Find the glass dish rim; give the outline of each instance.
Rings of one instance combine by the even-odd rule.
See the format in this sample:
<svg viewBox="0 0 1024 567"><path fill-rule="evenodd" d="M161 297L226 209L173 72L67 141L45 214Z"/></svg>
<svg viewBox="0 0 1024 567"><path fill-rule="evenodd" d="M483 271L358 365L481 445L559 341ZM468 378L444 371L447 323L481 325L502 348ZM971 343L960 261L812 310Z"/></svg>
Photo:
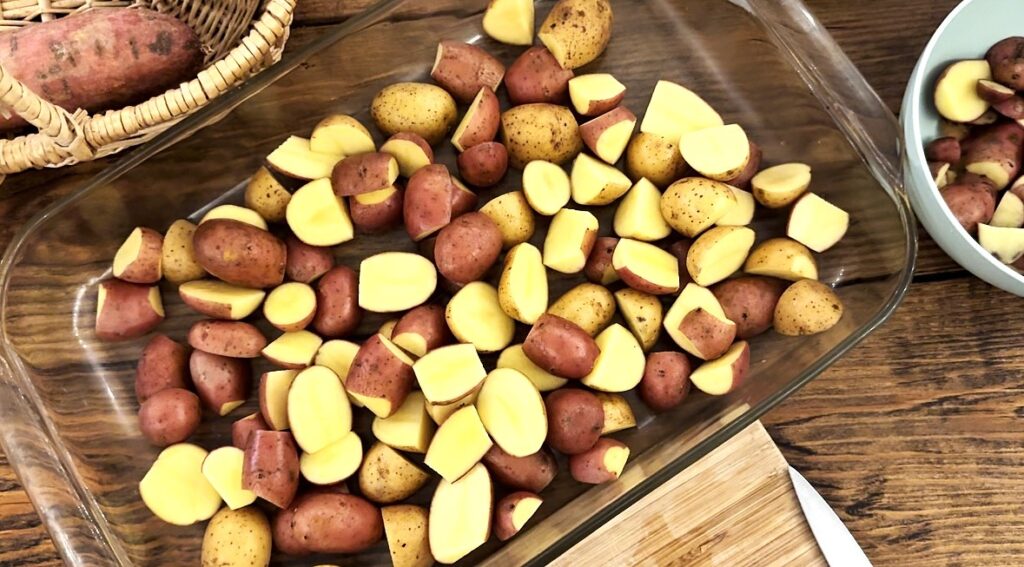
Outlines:
<svg viewBox="0 0 1024 567"><path fill-rule="evenodd" d="M56 428L39 409L41 403L35 390L27 384L27 373L7 334L8 291L15 266L29 239L42 226L61 212L93 192L116 180L155 155L198 132L220 114L228 113L290 72L313 55L371 24L387 20L382 17L408 0L381 0L360 13L339 24L302 48L285 55L280 62L218 98L85 182L79 187L35 215L15 233L0 262L0 367L18 387L21 394L30 396L29 410L42 426L40 433L51 446L53 464L70 484L65 489L76 501L90 527L99 531L100 543L119 564L131 565L114 539L90 491L83 485L67 452L60 450ZM744 429L817 376L888 320L905 297L913 278L918 245L916 223L900 176L890 171L879 171L878 155L867 155L841 124L835 105L828 105L821 97L836 99L836 93L814 88L810 81L822 81L815 66L801 66L800 58L787 40L772 29L773 24L756 10L759 0L726 0L752 13L808 85L858 152L880 186L891 199L902 222L906 261L892 292L874 316L784 386L649 476L611 503L563 534L555 543L528 561L526 565L544 565L571 548L595 529ZM81 560L74 544L56 535L65 532L49 515L39 514L49 535L65 560ZM778 0L777 6L800 12L819 37L835 45L830 35L801 0ZM20 480L23 465L22 458L8 454L8 460ZM859 70L839 51L846 66L870 89ZM21 481L35 506L35 496L28 483ZM6 435L0 435L0 443L7 449ZM878 100L888 117L893 114Z"/></svg>

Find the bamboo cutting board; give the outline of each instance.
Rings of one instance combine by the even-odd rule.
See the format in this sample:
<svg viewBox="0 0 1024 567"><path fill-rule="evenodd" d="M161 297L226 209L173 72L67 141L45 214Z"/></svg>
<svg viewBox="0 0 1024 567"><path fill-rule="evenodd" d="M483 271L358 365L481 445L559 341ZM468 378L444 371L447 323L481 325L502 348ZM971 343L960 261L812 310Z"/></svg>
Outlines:
<svg viewBox="0 0 1024 567"><path fill-rule="evenodd" d="M551 565L561 567L614 565L633 566L793 566L827 567L803 514L789 478L786 461L760 422L757 422L661 486L580 542Z"/></svg>

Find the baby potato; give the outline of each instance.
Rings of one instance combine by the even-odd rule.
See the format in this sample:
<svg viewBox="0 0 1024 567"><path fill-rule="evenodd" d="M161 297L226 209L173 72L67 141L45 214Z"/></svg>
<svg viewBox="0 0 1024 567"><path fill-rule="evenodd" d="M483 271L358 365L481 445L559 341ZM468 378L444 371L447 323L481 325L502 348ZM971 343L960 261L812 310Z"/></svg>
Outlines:
<svg viewBox="0 0 1024 567"><path fill-rule="evenodd" d="M407 82L389 85L376 94L371 104L371 115L379 129L389 136L403 132L410 132L421 136L431 145L439 143L456 124L458 117L456 102L448 92L433 84Z"/></svg>
<svg viewBox="0 0 1024 567"><path fill-rule="evenodd" d="M524 457L515 457L505 452L495 444L484 456L482 460L495 480L499 483L513 490L523 490L538 493L545 489L556 476L558 469L557 463L552 453L547 449L543 449L535 454Z"/></svg>
<svg viewBox="0 0 1024 567"><path fill-rule="evenodd" d="M203 278L207 272L198 261L193 243L193 237L197 226L185 219L179 219L170 225L164 237L161 254L161 265L164 279L174 284L179 284Z"/></svg>
<svg viewBox="0 0 1024 567"><path fill-rule="evenodd" d="M377 503L388 504L403 500L414 494L430 480L430 476L398 452L383 443L377 442L365 453L364 460L358 474L359 489L365 497Z"/></svg>
<svg viewBox="0 0 1024 567"><path fill-rule="evenodd" d="M567 320L577 325L591 336L595 336L610 323L616 312L616 305L613 294L605 287L591 283L584 283L571 288L550 306L548 313Z"/></svg>
<svg viewBox="0 0 1024 567"><path fill-rule="evenodd" d="M193 434L201 422L201 411L199 397L187 390L180 388L170 388L161 390L142 403L139 413L139 424L142 434L153 445L163 447L184 441Z"/></svg>
<svg viewBox="0 0 1024 567"><path fill-rule="evenodd" d="M530 239L535 231L535 217L523 191L513 191L498 196L481 207L480 212L489 217L497 226L501 233L503 248L507 250Z"/></svg>
<svg viewBox="0 0 1024 567"><path fill-rule="evenodd" d="M662 215L671 227L685 236L692 238L709 228L729 211L738 202L730 187L726 184L699 177L688 177L675 182L663 193L660 204Z"/></svg>
<svg viewBox="0 0 1024 567"><path fill-rule="evenodd" d="M487 215L480 212L471 212L456 218L439 232L434 248L434 258L439 272L447 279L458 284L464 284L481 279L498 259L502 248L502 234L498 225Z"/></svg>
<svg viewBox="0 0 1024 567"><path fill-rule="evenodd" d="M547 440L550 446L567 455L580 454L592 448L599 440L604 427L605 417L602 402L590 391L574 388L564 388L548 394L545 403L549 426Z"/></svg>
<svg viewBox="0 0 1024 567"><path fill-rule="evenodd" d="M837 324L843 316L844 308L841 300L829 286L814 280L805 279L792 284L780 297L774 313L774 329L781 334L791 336L810 335L825 332Z"/></svg>
<svg viewBox="0 0 1024 567"><path fill-rule="evenodd" d="M273 175L266 167L261 166L247 183L244 199L246 207L255 211L264 219L269 222L284 222L287 205L291 198L291 194Z"/></svg>
<svg viewBox="0 0 1024 567"><path fill-rule="evenodd" d="M783 281L775 278L755 276L743 276L720 282L711 288L727 317L736 323L736 337L741 340L746 340L762 333L771 328L776 305L787 284Z"/></svg>
<svg viewBox="0 0 1024 567"><path fill-rule="evenodd" d="M567 107L544 103L517 106L505 111L501 116L503 142L507 149L511 166L522 170L528 163L535 160L544 160L559 165L564 164L573 159L584 148L578 124L572 112Z"/></svg>
<svg viewBox="0 0 1024 567"><path fill-rule="evenodd" d="M613 17L611 5L607 0L559 0L551 10L539 29L538 38L551 52L564 69L574 69L592 62L602 54L610 41Z"/></svg>
<svg viewBox="0 0 1024 567"><path fill-rule="evenodd" d="M249 506L235 510L226 507L217 512L206 527L201 550L201 567L260 566L269 565L272 548L272 537L270 524L262 511L254 506Z"/></svg>
<svg viewBox="0 0 1024 567"><path fill-rule="evenodd" d="M626 150L626 170L630 177L635 181L645 178L658 187L663 189L682 176L686 168L686 164L678 148L678 141L656 134L641 132L633 136Z"/></svg>

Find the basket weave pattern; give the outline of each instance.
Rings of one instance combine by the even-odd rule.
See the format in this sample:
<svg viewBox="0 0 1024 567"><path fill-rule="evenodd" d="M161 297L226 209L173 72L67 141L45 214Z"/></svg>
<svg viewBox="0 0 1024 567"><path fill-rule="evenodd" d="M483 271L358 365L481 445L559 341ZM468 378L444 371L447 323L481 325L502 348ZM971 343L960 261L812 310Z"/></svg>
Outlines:
<svg viewBox="0 0 1024 567"><path fill-rule="evenodd" d="M42 22L86 10L141 6L172 15L190 26L198 35L205 54L204 69L193 79L136 105L91 115L80 109L64 109L41 98L0 67L0 113L16 113L39 131L12 139L0 139L0 176L33 168L59 167L106 156L147 141L213 99L280 59L287 38L297 0L0 0L0 32Z"/></svg>

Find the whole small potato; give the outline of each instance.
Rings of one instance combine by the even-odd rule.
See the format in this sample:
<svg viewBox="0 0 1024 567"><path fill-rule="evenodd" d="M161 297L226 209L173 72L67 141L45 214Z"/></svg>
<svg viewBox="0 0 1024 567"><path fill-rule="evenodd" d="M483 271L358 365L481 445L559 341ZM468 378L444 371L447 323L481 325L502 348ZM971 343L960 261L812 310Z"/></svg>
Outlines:
<svg viewBox="0 0 1024 567"><path fill-rule="evenodd" d="M599 350L594 339L575 323L552 314L544 314L536 322L529 333L523 345L523 351L532 362L549 373L565 378L574 379L581 379L593 369Z"/></svg>
<svg viewBox="0 0 1024 567"><path fill-rule="evenodd" d="M674 140L655 134L641 132L634 135L626 149L626 171L634 182L644 177L660 188L664 188L683 176L686 166L678 147L678 140Z"/></svg>
<svg viewBox="0 0 1024 567"><path fill-rule="evenodd" d="M563 68L547 48L540 46L534 46L523 52L509 68L505 78L505 83L509 98L513 105L536 103L564 103L569 95L568 85L574 74L571 70Z"/></svg>
<svg viewBox="0 0 1024 567"><path fill-rule="evenodd" d="M255 358L260 356L262 349L267 346L267 340L259 329L253 325L242 321L208 320L203 320L193 324L188 333L188 344L196 349L209 353L222 356L236 358Z"/></svg>
<svg viewBox="0 0 1024 567"><path fill-rule="evenodd" d="M285 240L287 252L286 275L290 280L308 284L317 279L333 267L334 263L333 255L330 247L319 247L306 244L293 235L289 235Z"/></svg>
<svg viewBox="0 0 1024 567"><path fill-rule="evenodd" d="M217 512L207 525L204 535L201 551L201 567L265 566L269 564L272 550L272 539L271 526L263 512L255 506L249 506L235 510L226 507Z"/></svg>
<svg viewBox="0 0 1024 567"><path fill-rule="evenodd" d="M274 520L275 543L280 533L286 541L294 542L307 552L318 553L358 553L371 547L383 538L383 523L380 510L368 501L355 495L334 492L316 491L297 499Z"/></svg>
<svg viewBox="0 0 1024 567"><path fill-rule="evenodd" d="M770 329L774 315L775 308L779 298L787 287L787 283L779 279L759 276L742 276L715 284L711 289L721 305L727 318L736 323L736 338L742 340L749 339Z"/></svg>
<svg viewBox="0 0 1024 567"><path fill-rule="evenodd" d="M558 468L555 458L546 448L534 454L524 457L515 457L505 452L497 445L493 445L482 459L495 481L513 490L526 490L531 492L538 493L548 486L557 474Z"/></svg>
<svg viewBox="0 0 1024 567"><path fill-rule="evenodd" d="M404 132L409 132L419 135L432 145L439 143L456 124L458 117L456 102L444 89L432 84L407 82L389 85L376 94L371 104L371 115L377 126L388 136Z"/></svg>
<svg viewBox="0 0 1024 567"><path fill-rule="evenodd" d="M154 336L143 350L137 366L135 382L135 390L138 401L142 403L159 391L170 388L187 388L188 353L184 346L162 334Z"/></svg>
<svg viewBox="0 0 1024 567"><path fill-rule="evenodd" d="M340 338L353 332L362 320L363 311L358 304L358 277L355 271L346 266L337 266L323 275L317 284L316 290L317 310L312 323L316 333L325 338Z"/></svg>
<svg viewBox="0 0 1024 567"><path fill-rule="evenodd" d="M991 220L995 210L995 197L986 183L969 183L959 182L952 185L948 185L940 190L940 194L954 216L964 229L973 234L977 233L978 224L987 223Z"/></svg>
<svg viewBox="0 0 1024 567"><path fill-rule="evenodd" d="M504 176L508 168L508 152L503 144L491 141L477 144L461 153L457 159L459 173L466 182L477 187L490 187L499 183Z"/></svg>
<svg viewBox="0 0 1024 567"><path fill-rule="evenodd" d="M228 283L251 288L263 288L276 287L284 281L287 253L285 243L267 231L239 221L224 219L217 219L202 223L195 231L194 246L198 262L207 272Z"/></svg>
<svg viewBox="0 0 1024 567"><path fill-rule="evenodd" d="M778 301L774 315L774 328L778 333L789 336L811 335L827 331L836 325L841 319L844 313L843 303L830 286L813 280L801 280L788 287Z"/></svg>
<svg viewBox="0 0 1024 567"><path fill-rule="evenodd" d="M511 165L518 169L524 168L530 161L543 160L562 165L576 157L583 148L583 144L578 124L572 112L567 107L544 103L517 106L505 111L501 116L503 141L508 152Z"/></svg>
<svg viewBox="0 0 1024 567"><path fill-rule="evenodd" d="M563 388L550 393L545 400L545 404L548 420L548 443L552 448L568 455L582 453L593 447L600 438L604 425L604 411L600 399L589 391L573 388Z"/></svg>
<svg viewBox="0 0 1024 567"><path fill-rule="evenodd" d="M139 424L142 434L155 446L164 447L185 441L195 432L201 421L200 399L193 392L179 388L170 388L159 391L144 402L139 411Z"/></svg>
<svg viewBox="0 0 1024 567"><path fill-rule="evenodd" d="M638 393L647 406L657 413L667 411L679 405L686 399L691 387L691 383L689 379L692 369L689 359L683 352L656 352L648 355L643 377L638 387Z"/></svg>
<svg viewBox="0 0 1024 567"><path fill-rule="evenodd" d="M438 270L443 276L456 283L463 284L482 278L494 264L501 252L502 246L501 233L496 224L487 216L478 212L461 215L442 229L438 235L434 248L434 258Z"/></svg>

